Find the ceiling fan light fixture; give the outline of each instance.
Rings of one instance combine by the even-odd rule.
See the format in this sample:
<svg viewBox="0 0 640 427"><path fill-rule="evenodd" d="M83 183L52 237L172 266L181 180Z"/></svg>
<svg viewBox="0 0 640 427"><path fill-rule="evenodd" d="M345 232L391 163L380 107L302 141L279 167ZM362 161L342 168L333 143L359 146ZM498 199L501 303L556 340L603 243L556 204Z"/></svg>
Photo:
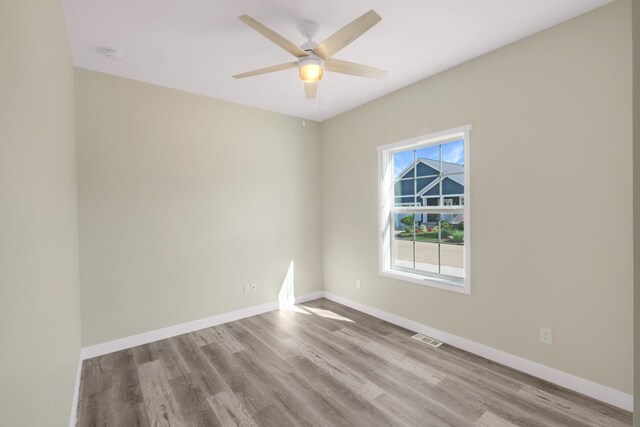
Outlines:
<svg viewBox="0 0 640 427"><path fill-rule="evenodd" d="M299 60L298 65L299 73L299 77L302 81L310 83L317 82L323 78L323 65L322 61L318 58L312 57L306 57Z"/></svg>
<svg viewBox="0 0 640 427"><path fill-rule="evenodd" d="M369 30L382 19L374 10L369 10L327 38L319 45L313 41L318 30L318 24L314 21L307 21L298 26L301 33L308 41L298 46L250 16L244 15L237 17L241 21L295 57L296 61L270 66L232 76L239 79L286 70L297 67L300 79L304 82L305 97L309 100L315 99L318 88L318 83L323 77L324 71L339 73L362 77L381 78L387 73L376 68L331 58L338 52Z"/></svg>

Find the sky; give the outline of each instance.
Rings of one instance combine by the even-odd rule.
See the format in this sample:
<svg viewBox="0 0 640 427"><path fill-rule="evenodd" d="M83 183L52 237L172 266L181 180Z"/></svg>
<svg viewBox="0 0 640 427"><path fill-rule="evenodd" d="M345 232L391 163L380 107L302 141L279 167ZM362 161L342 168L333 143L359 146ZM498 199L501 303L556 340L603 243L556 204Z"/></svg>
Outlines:
<svg viewBox="0 0 640 427"><path fill-rule="evenodd" d="M464 144L463 140L459 140L448 143L442 145L442 160L445 162L464 164ZM394 154L394 176L396 176L408 166L413 163L414 150L410 150L406 151L400 152ZM416 158L425 158L439 161L439 145L435 145L416 150Z"/></svg>

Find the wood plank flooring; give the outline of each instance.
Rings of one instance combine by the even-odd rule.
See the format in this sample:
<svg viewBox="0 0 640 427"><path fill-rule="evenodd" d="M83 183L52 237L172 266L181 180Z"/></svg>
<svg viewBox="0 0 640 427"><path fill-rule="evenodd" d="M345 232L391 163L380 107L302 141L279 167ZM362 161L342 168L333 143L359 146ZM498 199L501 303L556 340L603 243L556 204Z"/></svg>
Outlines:
<svg viewBox="0 0 640 427"><path fill-rule="evenodd" d="M83 363L77 426L426 426L631 426L631 414L447 345L436 349L411 339L412 332L325 299L319 299L292 308L268 313L87 360Z"/></svg>

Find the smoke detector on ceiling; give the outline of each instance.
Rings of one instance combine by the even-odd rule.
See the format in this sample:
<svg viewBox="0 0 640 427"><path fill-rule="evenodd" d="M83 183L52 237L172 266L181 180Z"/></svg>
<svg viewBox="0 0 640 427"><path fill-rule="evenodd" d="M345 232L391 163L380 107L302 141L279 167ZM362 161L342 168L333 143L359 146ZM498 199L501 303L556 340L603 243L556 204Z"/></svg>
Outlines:
<svg viewBox="0 0 640 427"><path fill-rule="evenodd" d="M123 56L122 52L111 48L101 48L101 53L106 57L114 61L118 61L122 60L124 56Z"/></svg>

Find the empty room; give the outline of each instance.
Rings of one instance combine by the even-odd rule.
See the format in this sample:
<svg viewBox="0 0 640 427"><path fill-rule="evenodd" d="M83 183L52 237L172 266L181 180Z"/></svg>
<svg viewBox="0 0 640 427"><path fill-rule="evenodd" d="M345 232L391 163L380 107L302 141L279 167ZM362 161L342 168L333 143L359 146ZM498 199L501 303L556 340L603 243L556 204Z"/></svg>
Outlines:
<svg viewBox="0 0 640 427"><path fill-rule="evenodd" d="M3 0L0 4L0 427L71 426L640 426L639 408L640 336L640 122L640 7L635 0L334 0L315 2L308 0Z"/></svg>

